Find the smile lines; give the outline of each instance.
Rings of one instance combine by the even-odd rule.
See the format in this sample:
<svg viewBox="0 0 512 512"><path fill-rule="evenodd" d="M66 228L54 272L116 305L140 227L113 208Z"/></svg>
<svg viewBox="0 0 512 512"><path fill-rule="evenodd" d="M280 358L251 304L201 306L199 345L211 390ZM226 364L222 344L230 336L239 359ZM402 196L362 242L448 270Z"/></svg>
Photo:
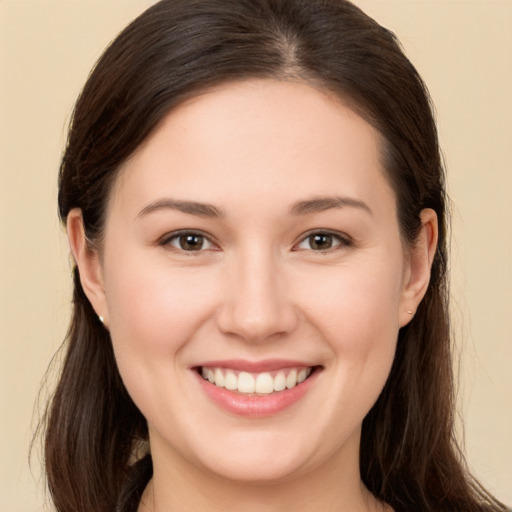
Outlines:
<svg viewBox="0 0 512 512"><path fill-rule="evenodd" d="M218 387L245 394L258 394L265 395L293 388L308 378L313 370L311 367L303 368L297 368L282 370L275 372L249 373L244 371L238 372L232 370L216 367L200 367L200 373L204 379Z"/></svg>

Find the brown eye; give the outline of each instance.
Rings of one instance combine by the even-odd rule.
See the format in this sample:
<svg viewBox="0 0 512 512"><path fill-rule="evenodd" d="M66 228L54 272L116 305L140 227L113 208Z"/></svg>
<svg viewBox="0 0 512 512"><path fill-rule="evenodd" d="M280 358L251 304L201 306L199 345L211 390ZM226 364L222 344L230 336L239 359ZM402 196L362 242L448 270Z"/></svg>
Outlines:
<svg viewBox="0 0 512 512"><path fill-rule="evenodd" d="M315 234L308 237L309 246L310 246L312 250L326 250L332 248L334 240L332 235L328 234Z"/></svg>
<svg viewBox="0 0 512 512"><path fill-rule="evenodd" d="M296 247L300 250L307 250L319 252L324 252L341 247L349 246L350 242L345 238L337 234L326 232L318 232L309 235L300 242Z"/></svg>
<svg viewBox="0 0 512 512"><path fill-rule="evenodd" d="M168 245L178 250L189 252L197 252L214 248L214 245L209 241L207 237L199 233L189 232L184 233L179 233L167 238L162 245Z"/></svg>
<svg viewBox="0 0 512 512"><path fill-rule="evenodd" d="M202 249L204 244L204 237L201 235L194 235L183 235L178 238L180 248L187 251L197 251Z"/></svg>

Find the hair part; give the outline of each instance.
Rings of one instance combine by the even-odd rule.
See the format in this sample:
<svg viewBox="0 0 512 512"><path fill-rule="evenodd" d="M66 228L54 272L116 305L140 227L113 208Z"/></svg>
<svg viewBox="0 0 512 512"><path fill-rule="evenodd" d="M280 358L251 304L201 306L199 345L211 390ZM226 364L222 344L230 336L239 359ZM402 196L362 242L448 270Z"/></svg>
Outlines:
<svg viewBox="0 0 512 512"><path fill-rule="evenodd" d="M150 8L126 28L107 49L92 72L76 104L59 175L59 215L64 223L71 208L81 208L86 237L96 247L100 246L108 203L120 168L175 106L220 83L257 78L304 81L335 94L376 128L384 139L383 164L397 197L398 218L403 239L412 245L421 229L420 211L432 207L439 219L439 242L433 265L429 288L412 322L400 331L394 363L384 390L363 423L360 461L362 481L375 496L398 511L502 511L506 508L483 490L468 474L454 436L454 402L448 310L446 208L443 168L431 103L424 83L401 49L395 36L346 0L163 0ZM148 436L145 419L130 398L119 375L108 333L99 321L83 291L75 267L73 310L62 373L47 415L45 462L49 488L58 512L109 512L135 506L152 472L149 455L133 465L134 447Z"/></svg>

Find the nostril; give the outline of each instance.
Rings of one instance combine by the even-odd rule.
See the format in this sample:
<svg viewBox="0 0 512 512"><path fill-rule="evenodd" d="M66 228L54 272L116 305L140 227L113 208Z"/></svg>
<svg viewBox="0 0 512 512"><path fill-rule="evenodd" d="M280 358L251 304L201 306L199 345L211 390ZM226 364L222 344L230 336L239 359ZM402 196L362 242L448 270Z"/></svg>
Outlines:
<svg viewBox="0 0 512 512"><path fill-rule="evenodd" d="M241 304L233 306L226 306L225 310L218 315L217 320L217 325L222 332L227 335L239 337L248 342L263 342L273 339L277 336L284 336L288 335L296 328L297 322L297 317L294 311L289 310L288 306L280 307L276 305L275 308L267 311L255 311L256 308L243 308Z"/></svg>

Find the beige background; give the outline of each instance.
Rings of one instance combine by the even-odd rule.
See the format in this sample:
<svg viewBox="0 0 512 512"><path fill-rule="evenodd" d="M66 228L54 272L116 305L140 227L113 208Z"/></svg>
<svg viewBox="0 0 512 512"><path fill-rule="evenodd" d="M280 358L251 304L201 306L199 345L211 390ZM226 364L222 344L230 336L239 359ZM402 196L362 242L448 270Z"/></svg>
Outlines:
<svg viewBox="0 0 512 512"><path fill-rule="evenodd" d="M453 221L453 284L455 329L461 360L460 414L464 417L468 459L477 476L507 504L512 504L512 237L512 216L510 205L512 186L512 0L360 0L355 2L398 34L405 48L430 87L438 112L441 139L449 171L449 191L454 202ZM56 216L56 179L58 163L73 102L90 69L107 42L151 1L63 0L0 0L0 512L35 512L43 510L44 494L36 458L31 473L28 466L28 447L38 413L33 411L43 373L66 331L69 297L69 267L66 242Z"/></svg>

